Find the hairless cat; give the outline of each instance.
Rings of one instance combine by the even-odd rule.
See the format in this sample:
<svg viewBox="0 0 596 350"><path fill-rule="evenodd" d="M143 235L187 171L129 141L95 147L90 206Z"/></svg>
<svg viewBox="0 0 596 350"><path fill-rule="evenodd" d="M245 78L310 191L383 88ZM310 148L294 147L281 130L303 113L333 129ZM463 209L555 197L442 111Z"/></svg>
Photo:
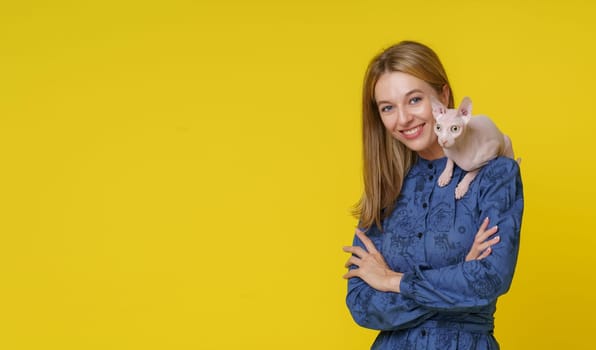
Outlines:
<svg viewBox="0 0 596 350"><path fill-rule="evenodd" d="M455 191L455 198L459 199L463 197L481 168L491 160L499 156L505 156L513 159L514 155L511 142L508 136L504 135L490 118L480 115L472 117L471 112L472 102L467 96L463 99L458 109L449 109L443 106L434 96L431 100L433 115L436 121L434 130L438 137L438 141L448 159L446 166L438 180L438 184L441 188L450 182L453 172L454 163L467 172L463 179L458 184Z"/></svg>

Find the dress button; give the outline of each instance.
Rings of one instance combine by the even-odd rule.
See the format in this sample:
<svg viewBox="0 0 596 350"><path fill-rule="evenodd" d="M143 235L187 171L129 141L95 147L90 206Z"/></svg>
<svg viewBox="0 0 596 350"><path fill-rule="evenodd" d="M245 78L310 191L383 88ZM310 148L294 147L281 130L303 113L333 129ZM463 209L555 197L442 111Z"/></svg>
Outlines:
<svg viewBox="0 0 596 350"><path fill-rule="evenodd" d="M428 164L428 168L431 169L433 168L433 164Z"/></svg>
<svg viewBox="0 0 596 350"><path fill-rule="evenodd" d="M429 176L429 180L431 180L432 181L434 177L435 176L431 175Z"/></svg>
<svg viewBox="0 0 596 350"><path fill-rule="evenodd" d="M423 203L422 206L423 208L427 208L428 206L428 204L427 203Z"/></svg>
<svg viewBox="0 0 596 350"><path fill-rule="evenodd" d="M422 329L421 332L421 336L424 336L422 337L426 336L427 333L425 329Z"/></svg>
<svg viewBox="0 0 596 350"><path fill-rule="evenodd" d="M422 238L423 234L424 233L420 232L417 234L418 238Z"/></svg>

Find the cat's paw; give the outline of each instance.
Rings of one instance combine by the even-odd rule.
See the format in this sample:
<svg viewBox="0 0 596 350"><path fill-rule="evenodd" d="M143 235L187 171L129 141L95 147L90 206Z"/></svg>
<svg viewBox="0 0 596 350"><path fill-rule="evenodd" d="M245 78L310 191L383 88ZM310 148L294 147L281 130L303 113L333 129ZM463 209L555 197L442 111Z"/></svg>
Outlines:
<svg viewBox="0 0 596 350"><path fill-rule="evenodd" d="M465 183L461 183L457 185L455 192L455 197L456 199L460 199L467 193L469 186L469 184Z"/></svg>
<svg viewBox="0 0 596 350"><path fill-rule="evenodd" d="M452 176L451 174L442 174L439 178L437 182L439 187L443 187L447 185L450 181Z"/></svg>

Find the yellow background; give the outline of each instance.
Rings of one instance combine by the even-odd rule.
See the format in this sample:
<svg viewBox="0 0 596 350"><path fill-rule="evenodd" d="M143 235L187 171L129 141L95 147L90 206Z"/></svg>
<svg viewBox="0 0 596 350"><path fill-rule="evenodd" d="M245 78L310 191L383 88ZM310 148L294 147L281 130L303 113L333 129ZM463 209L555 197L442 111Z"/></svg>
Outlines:
<svg viewBox="0 0 596 350"><path fill-rule="evenodd" d="M474 100L474 112L490 115L513 140L516 153L521 156L526 202L520 257L512 290L499 300L495 331L503 349L590 349L593 345L595 329L594 177L596 120L594 114L596 11L589 1L344 1L3 1L0 13L0 349L366 349L376 334L355 325L346 308L342 245L350 244L355 223L348 211L361 192L360 93L363 72L370 58L386 46L403 39L420 40L436 50L448 70L458 103L465 94Z"/></svg>

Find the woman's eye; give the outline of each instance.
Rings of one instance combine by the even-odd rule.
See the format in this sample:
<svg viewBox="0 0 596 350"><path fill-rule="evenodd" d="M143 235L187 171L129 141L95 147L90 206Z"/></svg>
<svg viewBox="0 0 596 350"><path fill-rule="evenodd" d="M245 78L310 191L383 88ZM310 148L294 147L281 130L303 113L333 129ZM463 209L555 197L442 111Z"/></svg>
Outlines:
<svg viewBox="0 0 596 350"><path fill-rule="evenodd" d="M385 112L383 113L391 111L392 107L393 106L384 106L382 107L381 108L381 112Z"/></svg>
<svg viewBox="0 0 596 350"><path fill-rule="evenodd" d="M411 104L415 104L421 101L423 99L420 97L414 97L410 99L409 103Z"/></svg>

